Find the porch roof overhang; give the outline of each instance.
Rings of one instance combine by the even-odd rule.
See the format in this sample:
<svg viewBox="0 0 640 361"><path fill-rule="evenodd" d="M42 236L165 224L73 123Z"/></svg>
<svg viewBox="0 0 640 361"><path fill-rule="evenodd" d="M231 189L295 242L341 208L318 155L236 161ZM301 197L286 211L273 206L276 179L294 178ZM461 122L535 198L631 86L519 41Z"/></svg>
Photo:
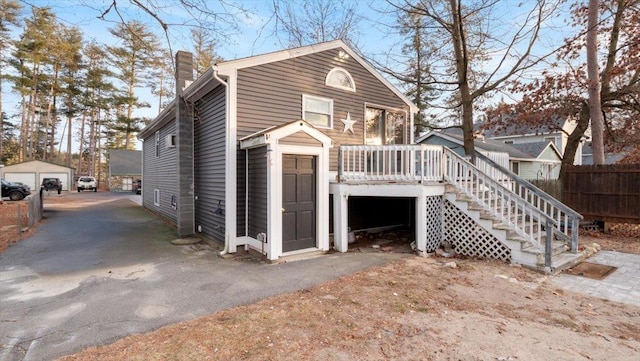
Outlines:
<svg viewBox="0 0 640 361"><path fill-rule="evenodd" d="M254 148L270 144L277 143L278 140L301 131L307 134L323 144L323 147L333 148L333 140L328 136L323 133L304 120L297 120L292 122L283 124L278 126L270 127L263 130L240 139L240 149L247 149Z"/></svg>

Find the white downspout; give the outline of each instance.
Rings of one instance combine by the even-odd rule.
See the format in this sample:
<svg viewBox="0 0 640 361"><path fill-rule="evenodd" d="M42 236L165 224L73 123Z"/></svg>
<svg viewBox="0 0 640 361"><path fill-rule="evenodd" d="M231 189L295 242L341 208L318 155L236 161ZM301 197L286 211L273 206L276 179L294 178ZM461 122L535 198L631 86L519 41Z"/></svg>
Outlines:
<svg viewBox="0 0 640 361"><path fill-rule="evenodd" d="M249 185L249 156L248 149L249 148L245 149L245 237L248 237L248 214L249 214L248 210L249 190L248 191ZM248 250L248 244L249 243L245 244L245 250Z"/></svg>
<svg viewBox="0 0 640 361"><path fill-rule="evenodd" d="M227 233L225 236L225 242L224 249L220 252L217 254L220 256L226 255L228 253L229 245L229 241ZM218 76L218 72L214 67L213 69L213 77L222 85L226 88L228 87L228 84L222 79ZM225 116L225 122L228 122L228 114L227 112L227 116ZM228 98L228 94L226 90L225 93L225 98ZM225 111L228 112L228 108L229 107L225 107ZM225 223L225 230L226 228L226 221ZM228 99L226 99L226 102L228 102Z"/></svg>

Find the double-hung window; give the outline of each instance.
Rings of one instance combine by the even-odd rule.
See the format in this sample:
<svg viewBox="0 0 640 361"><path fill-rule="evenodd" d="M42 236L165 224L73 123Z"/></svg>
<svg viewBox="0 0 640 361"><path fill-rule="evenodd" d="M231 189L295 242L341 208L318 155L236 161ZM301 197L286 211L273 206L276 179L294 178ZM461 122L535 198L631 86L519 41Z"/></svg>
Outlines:
<svg viewBox="0 0 640 361"><path fill-rule="evenodd" d="M309 123L319 128L326 128L331 129L333 126L333 100L309 95L303 95L302 102L302 118Z"/></svg>

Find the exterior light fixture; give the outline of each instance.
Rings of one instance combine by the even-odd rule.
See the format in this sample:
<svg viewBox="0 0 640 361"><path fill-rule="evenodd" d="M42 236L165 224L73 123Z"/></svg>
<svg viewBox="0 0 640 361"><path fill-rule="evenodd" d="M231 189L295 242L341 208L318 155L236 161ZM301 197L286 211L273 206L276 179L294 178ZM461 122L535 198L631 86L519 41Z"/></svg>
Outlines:
<svg viewBox="0 0 640 361"><path fill-rule="evenodd" d="M349 58L350 57L349 54L342 50L340 50L338 54L338 58L345 60Z"/></svg>

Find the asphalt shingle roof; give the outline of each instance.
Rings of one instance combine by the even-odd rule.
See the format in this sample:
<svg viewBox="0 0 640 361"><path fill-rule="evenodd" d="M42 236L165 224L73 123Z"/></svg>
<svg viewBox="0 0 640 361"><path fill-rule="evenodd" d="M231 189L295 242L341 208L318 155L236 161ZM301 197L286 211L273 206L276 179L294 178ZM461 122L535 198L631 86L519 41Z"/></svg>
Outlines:
<svg viewBox="0 0 640 361"><path fill-rule="evenodd" d="M142 151L134 150L121 150L111 149L109 152L109 167L110 175L114 176L117 175L142 175Z"/></svg>

